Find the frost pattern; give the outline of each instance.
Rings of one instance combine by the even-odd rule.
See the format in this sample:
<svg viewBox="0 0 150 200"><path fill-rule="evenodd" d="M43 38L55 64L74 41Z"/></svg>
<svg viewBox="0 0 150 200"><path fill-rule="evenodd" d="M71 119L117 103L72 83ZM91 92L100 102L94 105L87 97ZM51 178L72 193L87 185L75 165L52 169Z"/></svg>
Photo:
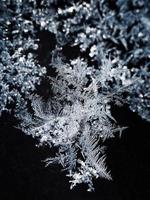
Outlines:
<svg viewBox="0 0 150 200"><path fill-rule="evenodd" d="M26 133L36 138L39 138L39 145L48 144L50 148L56 148L57 152L55 157L51 157L46 160L47 165L52 164L61 164L66 171L71 180L71 188L80 183L87 183L89 192L93 189L92 179L100 177L111 179L110 173L107 170L105 164L105 152L104 141L115 136L115 133L121 133L124 128L119 127L111 114L111 105L114 103L120 106L124 101L128 103L131 110L137 113L145 120L150 121L150 76L149 72L150 60L150 20L149 15L150 9L148 0L118 0L114 1L98 0L79 1L73 0L29 0L25 1L21 0L1 0L0 9L0 116L3 111L11 111L14 115L22 120L21 129ZM38 61L38 52L40 48L40 38L38 34L45 30L48 34L53 34L56 40L55 47L52 52L48 51L44 58L46 61L48 54L48 63L44 64ZM49 87L52 93L48 101L43 100L46 98L35 95L39 85L43 86L41 80L49 79ZM78 54L73 55L73 58L68 58L65 52L66 46L73 50L78 48ZM32 104L32 111L28 108L31 100ZM51 70L57 71L52 75L48 72ZM51 42L45 37L47 44Z"/></svg>

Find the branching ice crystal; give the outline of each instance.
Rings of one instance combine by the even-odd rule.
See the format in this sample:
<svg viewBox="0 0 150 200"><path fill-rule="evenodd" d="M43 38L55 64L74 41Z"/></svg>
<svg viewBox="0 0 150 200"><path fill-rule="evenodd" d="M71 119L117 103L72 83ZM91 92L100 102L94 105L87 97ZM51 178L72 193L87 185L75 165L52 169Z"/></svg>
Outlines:
<svg viewBox="0 0 150 200"><path fill-rule="evenodd" d="M119 127L116 121L111 114L110 106L110 102L122 101L119 94L132 83L132 79L124 78L128 71L126 67L125 70L120 70L120 66L115 67L110 59L103 57L102 60L102 66L95 70L94 67L88 67L86 62L80 59L72 60L70 64L63 65L63 63L59 62L54 65L57 73L56 77L50 77L53 96L47 103L42 101L38 96L34 96L32 100L33 115L25 112L19 116L22 120L22 130L36 138L39 138L39 144L47 144L51 147L57 147L58 151L55 156L57 157L46 159L47 164L55 163L60 164L66 170L68 175L71 179L71 188L80 183L87 183L89 191L93 189L92 179L100 177L111 179L110 173L107 170L105 164L104 147L103 143L106 139L114 137L115 133L120 132L120 134L125 127ZM113 85L114 81L118 83L118 85Z"/></svg>

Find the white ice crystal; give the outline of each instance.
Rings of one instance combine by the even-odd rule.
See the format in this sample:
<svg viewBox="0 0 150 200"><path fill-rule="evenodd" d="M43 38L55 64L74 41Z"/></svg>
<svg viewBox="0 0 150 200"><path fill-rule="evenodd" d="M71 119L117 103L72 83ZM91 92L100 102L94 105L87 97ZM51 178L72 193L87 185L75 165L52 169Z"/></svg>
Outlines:
<svg viewBox="0 0 150 200"><path fill-rule="evenodd" d="M128 72L127 68L123 73L117 66L114 74L113 65L110 59L103 57L102 60L102 65L96 70L92 67L88 67L86 62L80 59L73 60L70 65L64 64L59 61L54 67L57 73L56 77L50 77L53 92L53 96L47 103L45 102L37 96L32 98L32 105L34 114L29 117L28 113L24 113L19 116L22 120L21 126L23 131L39 139L40 145L48 144L50 148L55 147L59 148L55 158L50 158L46 160L47 164L56 163L61 164L63 168L67 171L68 175L71 179L71 189L78 183L84 183L88 184L88 191L93 190L92 179L100 177L108 179L111 179L110 173L107 170L105 165L104 148L103 142L107 139L113 137L116 132L122 132L123 128L119 127L111 114L110 106L110 102L115 100L124 86L125 79L122 83L122 74ZM120 85L113 87L114 78L116 82L120 81ZM106 87L108 89L108 93L104 92ZM108 82L112 82L112 86L109 86Z"/></svg>

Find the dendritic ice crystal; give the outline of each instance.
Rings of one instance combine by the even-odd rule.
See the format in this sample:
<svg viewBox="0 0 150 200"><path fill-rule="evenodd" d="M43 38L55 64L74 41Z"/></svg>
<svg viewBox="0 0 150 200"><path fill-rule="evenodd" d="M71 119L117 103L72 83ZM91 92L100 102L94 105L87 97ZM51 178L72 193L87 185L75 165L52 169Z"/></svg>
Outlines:
<svg viewBox="0 0 150 200"><path fill-rule="evenodd" d="M94 67L89 67L86 62L78 58L79 59L72 60L70 64L64 64L60 61L54 65L57 74L56 77L50 77L53 95L48 102L45 102L37 96L33 96L32 102L33 114L23 112L20 116L22 120L21 126L23 131L32 136L39 139L40 144L48 144L50 148L55 147L58 149L55 157L46 159L47 165L52 163L59 164L67 171L67 176L71 177L71 188L80 183L87 183L89 192L93 189L92 179L100 177L111 179L110 173L107 170L105 164L104 147L103 143L106 139L114 137L115 133L121 133L125 127L119 127L111 114L110 107L110 102L121 103L122 101L120 94L132 84L132 79L124 78L128 73L127 67L123 69L118 66L114 66L111 60L104 57L102 60L102 66L98 69L94 69ZM118 85L113 85L115 81Z"/></svg>
<svg viewBox="0 0 150 200"><path fill-rule="evenodd" d="M125 127L120 127L110 112L113 104L121 105L125 102L132 111L137 113L143 120L150 121L150 27L150 19L149 15L150 11L149 0L85 0L87 1L76 0L1 0L0 5L0 117L4 111L13 114L20 122L19 127L27 134L39 139L39 145L47 145L55 150L55 156L46 159L46 165L55 164L60 164L66 171L67 176L70 177L71 188L80 183L87 183L89 192L93 190L93 179L100 177L111 179L111 176L105 165L105 148L104 141L115 136L115 134L122 132ZM45 44L50 44L54 42L53 48L49 48ZM49 98L42 90L48 91ZM48 88L42 83L47 81ZM40 35L44 36L44 43L41 38ZM46 32L46 36L41 35Z"/></svg>

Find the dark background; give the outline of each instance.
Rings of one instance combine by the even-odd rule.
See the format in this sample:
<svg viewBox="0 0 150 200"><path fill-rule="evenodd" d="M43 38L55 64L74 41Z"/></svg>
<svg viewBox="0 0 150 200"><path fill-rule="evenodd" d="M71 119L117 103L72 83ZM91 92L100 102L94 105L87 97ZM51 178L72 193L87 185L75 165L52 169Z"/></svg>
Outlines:
<svg viewBox="0 0 150 200"><path fill-rule="evenodd" d="M150 140L149 131L150 125L129 110L127 104L121 108L114 107L112 110L114 117L118 120L121 125L127 125L129 128L125 130L121 138L118 137L108 142L107 157L107 165L111 172L114 181L109 181L102 179L98 179L94 182L95 188L95 192L90 193L86 191L86 186L80 185L71 191L69 188L68 178L65 176L65 172L60 171L60 167L54 166L45 168L42 160L46 159L49 155L49 151L48 147L36 147L36 142L31 136L27 136L21 131L14 127L17 123L16 119L9 114L3 113L0 122L0 184L1 182L0 191L0 200L14 200L18 199L25 200L36 200L59 199L63 199L67 198L74 199L83 199L120 200L145 200L149 198L150 192L150 158L149 154L150 150Z"/></svg>

